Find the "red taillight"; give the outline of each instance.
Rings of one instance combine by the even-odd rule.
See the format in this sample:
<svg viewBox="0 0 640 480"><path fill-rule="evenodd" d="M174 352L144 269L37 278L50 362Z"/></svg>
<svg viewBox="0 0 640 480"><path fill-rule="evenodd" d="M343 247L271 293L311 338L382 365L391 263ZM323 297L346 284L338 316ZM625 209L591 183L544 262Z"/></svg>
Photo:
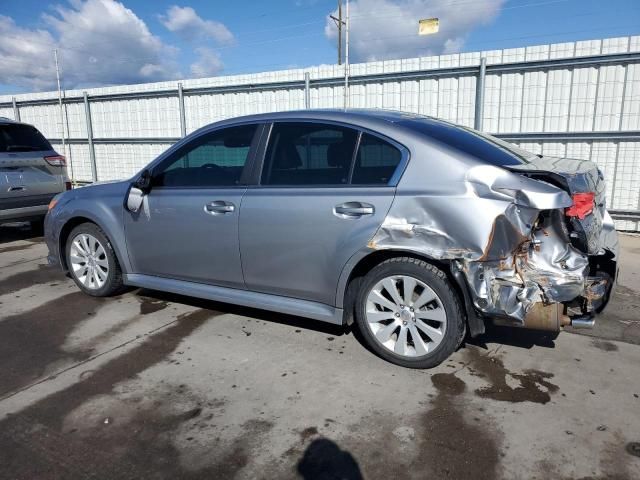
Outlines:
<svg viewBox="0 0 640 480"><path fill-rule="evenodd" d="M573 205L565 210L565 214L570 217L577 217L582 220L589 214L593 211L594 205L595 194L592 192L586 192L582 193L577 193L572 195Z"/></svg>
<svg viewBox="0 0 640 480"><path fill-rule="evenodd" d="M56 155L52 156L45 156L44 159L49 165L53 166L62 167L66 166L66 160L64 156L60 155Z"/></svg>

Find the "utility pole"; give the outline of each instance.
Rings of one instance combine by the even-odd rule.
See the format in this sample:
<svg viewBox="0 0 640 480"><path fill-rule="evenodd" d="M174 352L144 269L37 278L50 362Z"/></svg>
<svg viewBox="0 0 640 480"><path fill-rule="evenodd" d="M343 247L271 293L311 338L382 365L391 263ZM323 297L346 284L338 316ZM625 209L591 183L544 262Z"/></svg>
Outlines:
<svg viewBox="0 0 640 480"><path fill-rule="evenodd" d="M64 116L64 112L62 100L61 84L57 49L54 49L54 54L56 73L59 103L60 113L60 122L62 130L61 135L63 150L65 157L67 157L66 141L65 136L65 129L64 125L65 123Z"/></svg>
<svg viewBox="0 0 640 480"><path fill-rule="evenodd" d="M338 0L338 17L333 16L335 15L330 15L330 18L333 19L336 24L338 31L338 41L337 45L338 59L338 65L342 65L342 28L345 23L342 19L342 0Z"/></svg>
<svg viewBox="0 0 640 480"><path fill-rule="evenodd" d="M346 11L345 34L345 76L344 95L345 93L344 106L345 110L349 108L350 104L349 86L350 63L349 65L349 30L350 26L349 17L349 0L346 0Z"/></svg>

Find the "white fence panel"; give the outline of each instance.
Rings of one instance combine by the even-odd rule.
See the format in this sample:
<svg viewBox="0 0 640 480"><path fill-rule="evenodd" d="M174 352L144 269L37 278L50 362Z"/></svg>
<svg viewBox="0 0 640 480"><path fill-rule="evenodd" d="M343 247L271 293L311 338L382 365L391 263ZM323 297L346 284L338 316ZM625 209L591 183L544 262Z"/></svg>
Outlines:
<svg viewBox="0 0 640 480"><path fill-rule="evenodd" d="M431 115L469 126L476 124L476 100L480 60L486 58L487 71L484 81L482 115L483 131L502 135L534 153L590 159L598 164L607 178L609 204L615 209L640 210L640 36L633 36L506 49L355 64L351 65L350 106L356 108L384 108ZM96 167L99 180L128 178L181 136L182 129L178 82L167 81L149 84L115 86L88 89ZM221 77L183 80L184 128L187 134L209 123L240 115L307 108L344 108L344 66L320 65L314 67ZM71 138L64 150L75 180L92 181L92 171L83 90L64 91L64 123L61 118L57 92L44 92L0 97L0 116L14 118L13 101L18 103L20 120L36 125L62 154L61 137ZM624 228L638 229L638 222L617 222ZM304 83L306 73L310 79L308 93Z"/></svg>

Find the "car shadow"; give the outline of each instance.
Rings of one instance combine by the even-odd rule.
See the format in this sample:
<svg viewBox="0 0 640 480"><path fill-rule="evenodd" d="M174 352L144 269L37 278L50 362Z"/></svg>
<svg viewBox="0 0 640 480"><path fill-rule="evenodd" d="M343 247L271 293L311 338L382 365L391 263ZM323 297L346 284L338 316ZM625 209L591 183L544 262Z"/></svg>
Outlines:
<svg viewBox="0 0 640 480"><path fill-rule="evenodd" d="M220 312L244 316L259 320L283 324L298 328L302 328L319 332L334 336L341 336L351 333L351 328L347 326L343 326L335 325L325 322L297 316L220 302L148 289L140 289L136 294L140 296L152 298L158 300L175 303L179 303L199 308L213 310Z"/></svg>
<svg viewBox="0 0 640 480"><path fill-rule="evenodd" d="M34 222L33 224L29 222L17 222L15 223L0 224L0 244L23 240L35 243L43 242L43 238L44 231L42 222Z"/></svg>
<svg viewBox="0 0 640 480"><path fill-rule="evenodd" d="M535 347L555 348L555 340L558 336L558 332L552 332L494 325L487 321L485 333L473 338L468 335L463 343L476 346L484 349L488 349L488 344L500 344L527 349Z"/></svg>
<svg viewBox="0 0 640 480"><path fill-rule="evenodd" d="M278 323L320 332L328 335L339 336L352 334L360 344L368 350L372 351L355 325L341 326L302 317L264 310L181 295L147 289L139 289L136 294L143 297L147 297L162 301L185 304L190 306L243 316L265 321ZM555 348L555 343L558 333L494 325L487 321L485 333L474 338L467 335L460 348L467 344L476 346L483 349L488 349L489 344L501 344L520 348L529 349L534 347Z"/></svg>

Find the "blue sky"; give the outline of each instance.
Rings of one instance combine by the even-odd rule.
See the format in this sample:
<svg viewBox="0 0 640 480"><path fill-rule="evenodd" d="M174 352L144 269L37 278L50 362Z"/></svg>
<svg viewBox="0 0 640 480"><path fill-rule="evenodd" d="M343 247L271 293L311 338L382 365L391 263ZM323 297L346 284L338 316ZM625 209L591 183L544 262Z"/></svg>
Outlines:
<svg viewBox="0 0 640 480"><path fill-rule="evenodd" d="M334 0L211 1L71 0L48 2L33 0L0 0L0 93L16 93L55 88L52 49L59 46L66 88L70 88L264 71L336 62L335 30L327 15L337 8ZM352 59L359 61L511 47L636 34L640 34L640 0L353 0L352 4ZM434 36L420 37L416 35L418 18L440 17L442 30Z"/></svg>

